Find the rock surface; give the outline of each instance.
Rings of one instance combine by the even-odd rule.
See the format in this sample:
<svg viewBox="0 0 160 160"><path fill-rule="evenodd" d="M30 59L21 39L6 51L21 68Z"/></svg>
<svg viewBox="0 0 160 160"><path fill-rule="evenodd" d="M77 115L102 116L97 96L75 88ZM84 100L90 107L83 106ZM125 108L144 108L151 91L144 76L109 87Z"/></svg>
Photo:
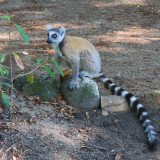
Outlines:
<svg viewBox="0 0 160 160"><path fill-rule="evenodd" d="M16 79L15 79L14 83L14 87L17 89L21 90L28 94L32 96L36 96L40 97L41 100L46 101L50 101L50 100L55 98L59 96L60 90L60 85L59 81L56 80L52 78L50 78L46 80L36 78L34 83L32 84L29 83L27 79L27 76L23 76L25 77L20 77Z"/></svg>
<svg viewBox="0 0 160 160"><path fill-rule="evenodd" d="M75 88L72 90L68 89L68 85L70 81L70 79L63 81L61 85L61 91L64 98L68 103L69 104L77 108L82 109L91 109L95 107L99 107L100 101L100 97L97 84L96 82L89 78L86 77L82 79L78 78L77 84Z"/></svg>
<svg viewBox="0 0 160 160"><path fill-rule="evenodd" d="M127 102L125 98L119 96L113 95L109 95L111 96L101 96L101 105L102 115L107 116L109 111L112 112L121 112L130 110L130 109Z"/></svg>
<svg viewBox="0 0 160 160"><path fill-rule="evenodd" d="M143 98L142 97L142 101L143 101L147 104L152 108L156 109L160 109L160 90L156 90L147 95Z"/></svg>

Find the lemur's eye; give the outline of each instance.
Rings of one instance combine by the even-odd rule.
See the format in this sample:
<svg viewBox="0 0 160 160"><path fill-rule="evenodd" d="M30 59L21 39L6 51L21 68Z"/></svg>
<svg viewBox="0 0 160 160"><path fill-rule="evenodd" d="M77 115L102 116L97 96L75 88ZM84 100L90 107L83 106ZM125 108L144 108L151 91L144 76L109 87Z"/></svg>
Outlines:
<svg viewBox="0 0 160 160"><path fill-rule="evenodd" d="M57 36L58 35L54 34L53 33L52 38L56 38Z"/></svg>

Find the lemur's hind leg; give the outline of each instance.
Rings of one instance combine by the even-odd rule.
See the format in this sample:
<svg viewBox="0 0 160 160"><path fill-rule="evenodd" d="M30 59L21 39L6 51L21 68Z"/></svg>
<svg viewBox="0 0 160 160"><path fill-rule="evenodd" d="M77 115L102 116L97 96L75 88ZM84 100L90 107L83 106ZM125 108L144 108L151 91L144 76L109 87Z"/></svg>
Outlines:
<svg viewBox="0 0 160 160"><path fill-rule="evenodd" d="M79 77L82 78L86 77L93 78L93 76L86 71L82 71L79 73Z"/></svg>
<svg viewBox="0 0 160 160"><path fill-rule="evenodd" d="M101 68L101 63L100 59L99 54L98 52L92 52L91 50L87 49L86 49L82 51L81 56L81 70L83 70L79 73L79 77L83 78L84 77L88 77L93 78L99 76L99 75Z"/></svg>

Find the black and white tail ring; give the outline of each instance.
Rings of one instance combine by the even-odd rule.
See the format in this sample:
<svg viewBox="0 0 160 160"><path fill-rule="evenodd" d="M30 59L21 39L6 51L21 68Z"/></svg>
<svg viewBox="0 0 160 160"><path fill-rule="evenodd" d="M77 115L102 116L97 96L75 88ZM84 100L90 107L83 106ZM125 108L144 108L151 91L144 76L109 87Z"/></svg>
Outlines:
<svg viewBox="0 0 160 160"><path fill-rule="evenodd" d="M101 80L108 89L110 89L110 90L112 94L124 97L127 101L132 110L136 112L138 118L144 129L144 131L147 135L147 138L149 149L150 150L152 151L156 149L157 141L157 135L154 128L151 123L151 121L147 112L146 112L144 107L134 95L123 89L115 84L110 80L103 75L104 76L100 76Z"/></svg>

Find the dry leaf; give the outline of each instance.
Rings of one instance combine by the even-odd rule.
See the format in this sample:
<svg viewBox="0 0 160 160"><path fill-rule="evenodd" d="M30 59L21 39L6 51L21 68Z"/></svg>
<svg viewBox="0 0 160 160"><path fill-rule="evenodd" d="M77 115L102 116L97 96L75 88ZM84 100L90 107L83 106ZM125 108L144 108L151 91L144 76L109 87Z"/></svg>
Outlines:
<svg viewBox="0 0 160 160"><path fill-rule="evenodd" d="M89 148L86 146L81 146L81 148Z"/></svg>
<svg viewBox="0 0 160 160"><path fill-rule="evenodd" d="M26 55L30 54L27 52L22 52L22 54Z"/></svg>
<svg viewBox="0 0 160 160"><path fill-rule="evenodd" d="M73 72L72 71L68 69L64 71L63 70L64 75L69 75Z"/></svg>
<svg viewBox="0 0 160 160"><path fill-rule="evenodd" d="M14 56L16 63L19 68L23 70L24 68L23 64L19 56L15 54L14 55Z"/></svg>
<svg viewBox="0 0 160 160"><path fill-rule="evenodd" d="M17 158L13 155L12 159L15 160L17 160Z"/></svg>
<svg viewBox="0 0 160 160"><path fill-rule="evenodd" d="M120 160L121 158L121 154L119 153L117 153L115 159L116 160Z"/></svg>

